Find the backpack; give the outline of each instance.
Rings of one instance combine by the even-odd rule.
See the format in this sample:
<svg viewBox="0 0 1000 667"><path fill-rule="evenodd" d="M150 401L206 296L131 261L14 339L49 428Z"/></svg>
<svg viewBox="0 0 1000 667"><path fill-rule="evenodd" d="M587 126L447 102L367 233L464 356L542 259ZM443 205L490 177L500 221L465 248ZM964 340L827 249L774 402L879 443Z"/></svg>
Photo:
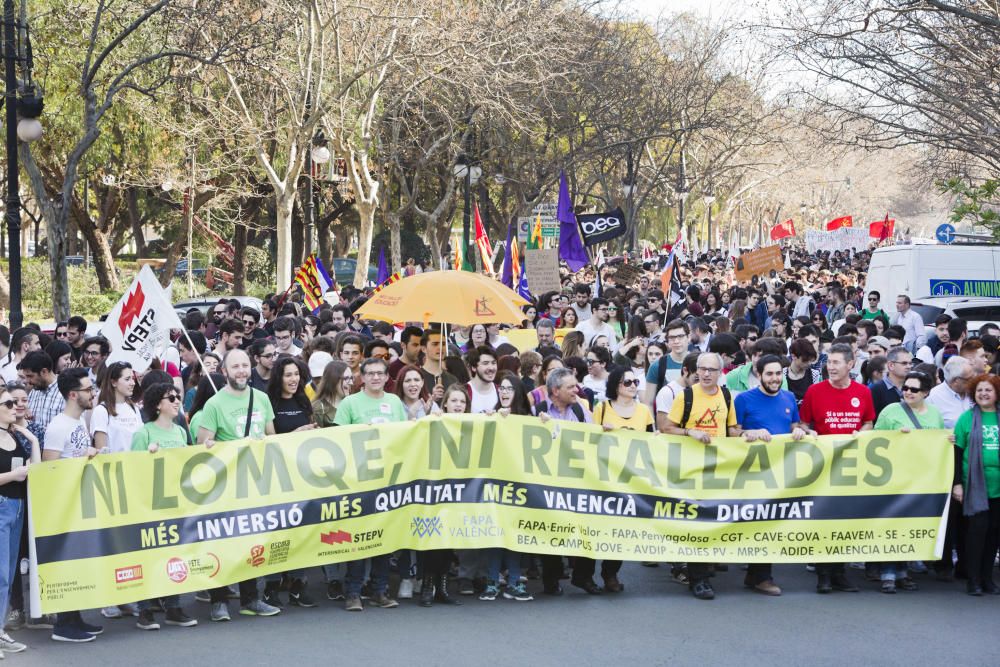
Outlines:
<svg viewBox="0 0 1000 667"><path fill-rule="evenodd" d="M582 406L580 406L578 402L574 401L570 406L571 411L578 422L585 423L585 415ZM536 405L536 414L544 412L549 413L549 401L542 401Z"/></svg>
<svg viewBox="0 0 1000 667"><path fill-rule="evenodd" d="M684 387L684 403L682 417L679 426L683 428L688 428L687 423L690 418L694 399L692 387ZM720 386L728 411L732 411L732 395L727 386Z"/></svg>

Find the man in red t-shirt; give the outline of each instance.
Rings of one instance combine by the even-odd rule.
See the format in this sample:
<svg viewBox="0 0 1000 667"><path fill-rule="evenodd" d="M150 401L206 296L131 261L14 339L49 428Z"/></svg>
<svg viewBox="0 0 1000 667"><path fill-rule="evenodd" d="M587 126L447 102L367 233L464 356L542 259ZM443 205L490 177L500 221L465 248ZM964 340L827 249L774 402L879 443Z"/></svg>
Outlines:
<svg viewBox="0 0 1000 667"><path fill-rule="evenodd" d="M830 349L827 362L828 380L811 386L807 389L800 408L801 422L810 424L819 435L848 435L872 429L875 413L870 390L865 386L850 379L849 373L853 366L854 358L852 348L847 344L835 344ZM817 592L823 594L836 590L857 593L858 589L847 580L843 563L816 563Z"/></svg>

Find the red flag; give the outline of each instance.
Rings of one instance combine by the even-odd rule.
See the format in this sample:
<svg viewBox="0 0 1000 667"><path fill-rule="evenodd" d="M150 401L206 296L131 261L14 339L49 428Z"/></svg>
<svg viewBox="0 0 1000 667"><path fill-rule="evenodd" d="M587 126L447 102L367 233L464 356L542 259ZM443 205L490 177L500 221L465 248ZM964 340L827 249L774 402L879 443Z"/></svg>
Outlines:
<svg viewBox="0 0 1000 667"><path fill-rule="evenodd" d="M484 229L477 204L474 204L474 211L475 235L475 242L481 254L483 266L488 272L492 273L492 247Z"/></svg>
<svg viewBox="0 0 1000 667"><path fill-rule="evenodd" d="M889 218L887 213L885 220L871 222L869 235L880 243L893 237L894 233L894 226L895 220Z"/></svg>
<svg viewBox="0 0 1000 667"><path fill-rule="evenodd" d="M826 227L829 232L843 227L853 227L853 221L852 216L843 216L830 221L827 223Z"/></svg>
<svg viewBox="0 0 1000 667"><path fill-rule="evenodd" d="M770 231L770 238L774 241L779 240L783 238L796 236L796 232L792 218L787 220L773 226Z"/></svg>

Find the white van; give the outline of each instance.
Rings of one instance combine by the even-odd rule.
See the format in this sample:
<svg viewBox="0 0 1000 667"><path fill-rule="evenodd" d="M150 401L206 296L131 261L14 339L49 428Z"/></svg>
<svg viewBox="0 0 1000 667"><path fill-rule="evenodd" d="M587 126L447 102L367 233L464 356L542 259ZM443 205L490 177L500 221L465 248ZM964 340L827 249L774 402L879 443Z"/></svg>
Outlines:
<svg viewBox="0 0 1000 667"><path fill-rule="evenodd" d="M865 293L875 290L881 294L881 307L890 315L894 313L896 295L906 294L913 300L933 296L1000 297L1000 245L954 244L950 245L901 245L879 248L874 251L867 274Z"/></svg>

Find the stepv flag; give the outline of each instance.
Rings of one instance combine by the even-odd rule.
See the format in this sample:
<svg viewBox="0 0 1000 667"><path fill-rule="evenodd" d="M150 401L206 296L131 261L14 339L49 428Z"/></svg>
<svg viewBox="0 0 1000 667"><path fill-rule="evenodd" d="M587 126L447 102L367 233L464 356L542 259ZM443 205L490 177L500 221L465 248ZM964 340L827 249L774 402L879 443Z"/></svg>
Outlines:
<svg viewBox="0 0 1000 667"><path fill-rule="evenodd" d="M130 286L112 310L101 329L101 333L110 343L111 353L105 363L110 364L116 361L129 362L137 372L146 371L154 357L160 358L170 342L170 329L184 329L164 290L148 265L144 265Z"/></svg>
<svg viewBox="0 0 1000 667"><path fill-rule="evenodd" d="M853 217L849 215L840 217L839 217L828 222L826 228L829 232L844 227L853 227Z"/></svg>
<svg viewBox="0 0 1000 667"><path fill-rule="evenodd" d="M321 305L324 301L323 295L332 287L333 281L315 254L311 254L298 269L294 278L295 282L299 284L303 291L305 304L314 314L318 313Z"/></svg>
<svg viewBox="0 0 1000 667"><path fill-rule="evenodd" d="M783 238L796 236L796 232L793 219L789 219L773 226L770 231L770 239L774 242Z"/></svg>
<svg viewBox="0 0 1000 667"><path fill-rule="evenodd" d="M400 272L396 272L387 277L385 281L381 282L373 291L373 295L379 292L386 287L402 279Z"/></svg>
<svg viewBox="0 0 1000 667"><path fill-rule="evenodd" d="M880 244L894 236L894 226L895 220L889 218L887 213L884 220L872 222L869 227L869 233L870 237L877 239Z"/></svg>
<svg viewBox="0 0 1000 667"><path fill-rule="evenodd" d="M481 256L483 266L491 275L493 272L492 259L493 251L489 240L483 225L478 207L478 202L474 206L475 241Z"/></svg>
<svg viewBox="0 0 1000 667"><path fill-rule="evenodd" d="M389 277L389 272L386 261L385 254L385 247L381 246L378 261L378 270L376 282L380 284L384 283Z"/></svg>
<svg viewBox="0 0 1000 667"><path fill-rule="evenodd" d="M571 272L577 272L589 263L589 257L580 237L579 230L569 194L565 172L561 170L559 196L557 208L557 218L560 223L560 231L558 251L559 258L565 261Z"/></svg>

